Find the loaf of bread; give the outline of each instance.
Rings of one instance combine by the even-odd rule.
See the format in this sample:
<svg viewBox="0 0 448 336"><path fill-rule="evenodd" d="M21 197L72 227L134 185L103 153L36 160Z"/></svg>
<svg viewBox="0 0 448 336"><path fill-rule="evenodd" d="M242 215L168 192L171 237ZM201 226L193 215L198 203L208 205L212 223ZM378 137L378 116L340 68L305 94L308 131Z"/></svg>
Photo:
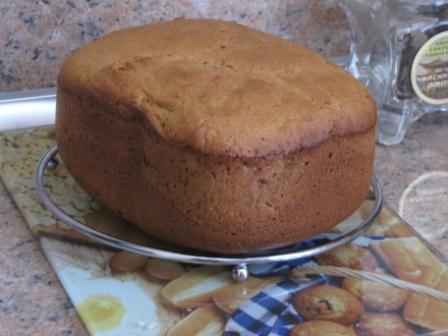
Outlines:
<svg viewBox="0 0 448 336"><path fill-rule="evenodd" d="M58 79L57 118L57 141L63 162L79 184L102 204L157 238L192 248L223 253L239 253L286 245L309 237L334 226L358 208L368 192L372 172L375 138L376 107L367 90L340 67L302 46L234 23L220 21L179 19L173 21L131 28L109 34L82 48L71 56L63 66Z"/></svg>

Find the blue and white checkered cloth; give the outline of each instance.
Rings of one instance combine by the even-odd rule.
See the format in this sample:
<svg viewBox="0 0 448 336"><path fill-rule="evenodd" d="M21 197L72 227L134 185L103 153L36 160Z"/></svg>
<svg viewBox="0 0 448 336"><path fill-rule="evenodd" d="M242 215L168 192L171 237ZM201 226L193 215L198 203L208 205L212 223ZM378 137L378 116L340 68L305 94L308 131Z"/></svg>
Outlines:
<svg viewBox="0 0 448 336"><path fill-rule="evenodd" d="M291 298L297 292L316 285L326 283L329 278L320 276L309 281L299 284L286 280L269 286L249 300L244 303L233 313L228 322L225 329L224 336L287 336L291 328L304 321L302 318L291 305Z"/></svg>

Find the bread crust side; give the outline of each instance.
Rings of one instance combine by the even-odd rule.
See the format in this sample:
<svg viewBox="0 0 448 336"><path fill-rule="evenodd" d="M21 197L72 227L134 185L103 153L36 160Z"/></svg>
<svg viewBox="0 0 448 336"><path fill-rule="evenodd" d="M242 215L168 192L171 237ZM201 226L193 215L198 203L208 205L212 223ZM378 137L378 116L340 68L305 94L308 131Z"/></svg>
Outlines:
<svg viewBox="0 0 448 336"><path fill-rule="evenodd" d="M90 193L101 203L155 237L180 245L202 250L223 253L241 253L286 245L312 236L336 225L359 207L368 192L372 172L375 143L374 127L365 132L333 137L318 145L281 155L251 158L206 154L194 148L162 138L143 115L126 106L102 104L92 98L76 96L59 87L57 101L57 141L62 159L67 168L83 188Z"/></svg>

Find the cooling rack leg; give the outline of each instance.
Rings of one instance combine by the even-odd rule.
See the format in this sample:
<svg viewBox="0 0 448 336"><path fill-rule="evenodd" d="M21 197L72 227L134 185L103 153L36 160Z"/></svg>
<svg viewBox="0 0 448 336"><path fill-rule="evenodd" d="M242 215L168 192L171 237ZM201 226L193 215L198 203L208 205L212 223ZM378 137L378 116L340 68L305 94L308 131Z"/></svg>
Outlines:
<svg viewBox="0 0 448 336"><path fill-rule="evenodd" d="M55 158L53 158L49 160L46 167L49 170L55 170L59 165L59 160Z"/></svg>
<svg viewBox="0 0 448 336"><path fill-rule="evenodd" d="M232 276L234 280L239 281L239 282L244 281L248 278L249 274L249 270L248 269L247 264L238 264L240 265L235 265L232 270Z"/></svg>

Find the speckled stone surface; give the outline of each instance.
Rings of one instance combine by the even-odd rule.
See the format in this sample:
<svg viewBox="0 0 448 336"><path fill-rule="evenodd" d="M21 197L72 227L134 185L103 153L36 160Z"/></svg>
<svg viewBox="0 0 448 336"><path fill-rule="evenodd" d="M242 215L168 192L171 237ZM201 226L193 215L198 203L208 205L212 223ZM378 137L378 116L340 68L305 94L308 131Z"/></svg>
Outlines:
<svg viewBox="0 0 448 336"><path fill-rule="evenodd" d="M0 1L0 21L2 25L0 32L0 91L7 91L54 86L59 66L68 55L79 47L103 34L125 27L181 17L206 17L233 20L259 29L304 43L326 54L341 54L346 52L349 35L341 10L335 6L336 0L317 1L295 0L265 1L266 0L240 1L183 0L179 1L167 0L140 1L134 0L119 1L115 0L100 1L94 0L67 0L63 1L37 0Z"/></svg>
<svg viewBox="0 0 448 336"><path fill-rule="evenodd" d="M334 5L336 1L266 1L258 0L249 2L235 1L203 1L183 0L179 1L157 0L143 2L134 0L120 1L70 0L62 1L40 0L8 0L0 2L0 86L0 91L7 91L54 86L59 66L69 54L83 44L103 34L126 26L158 21L181 16L192 17L212 17L238 21L251 26L302 42L328 55L345 53L347 47L348 33L341 12ZM0 226L2 230L0 237L0 335L28 335L34 333L45 335L85 335L86 331L34 239L0 182ZM425 117L414 125L401 145L387 148L377 147L376 173L383 183L386 201L416 228L443 253L448 256L448 211L446 206L448 198L448 114L433 114Z"/></svg>
<svg viewBox="0 0 448 336"><path fill-rule="evenodd" d="M436 113L425 116L414 125L407 134L405 140L399 145L391 147L377 146L375 170L383 185L386 202L446 256L448 257L448 128L448 113Z"/></svg>
<svg viewBox="0 0 448 336"><path fill-rule="evenodd" d="M0 225L2 232L0 239L0 336L16 336L37 334L42 335L88 335L72 304L67 297L58 280L44 256L38 243L34 238L18 212L2 184L0 182Z"/></svg>

